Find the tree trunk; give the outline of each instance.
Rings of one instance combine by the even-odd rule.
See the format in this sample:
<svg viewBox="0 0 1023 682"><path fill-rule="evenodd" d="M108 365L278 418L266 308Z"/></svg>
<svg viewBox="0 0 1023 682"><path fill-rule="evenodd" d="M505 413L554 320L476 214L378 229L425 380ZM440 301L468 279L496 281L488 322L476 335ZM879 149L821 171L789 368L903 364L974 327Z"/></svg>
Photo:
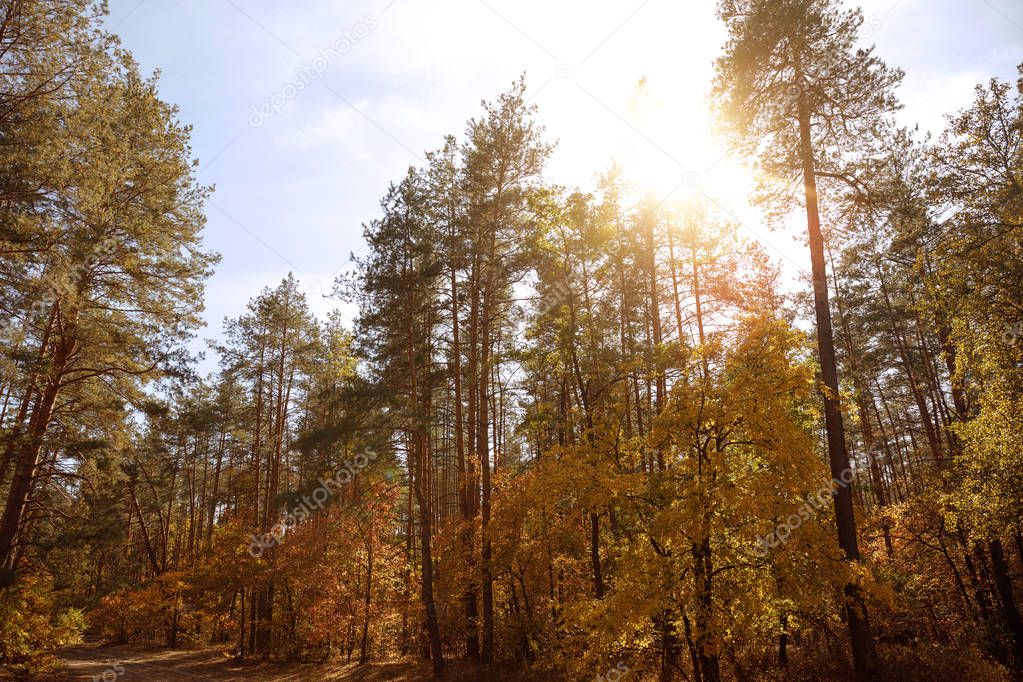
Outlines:
<svg viewBox="0 0 1023 682"><path fill-rule="evenodd" d="M425 627L434 674L439 676L443 670L444 665L439 626L433 592L432 537L432 513L429 487L424 488L429 455L428 435L424 434L420 419L429 426L429 393L431 389L428 378L423 388L423 402L426 414L420 414L420 403L417 358L415 344L416 337L410 314L407 324L406 355L409 374L409 401L415 422L411 425L409 443L409 464L412 474L410 483L411 491L415 495L419 514L421 551L421 596L425 612ZM410 305L410 310L414 310L414 306Z"/></svg>
<svg viewBox="0 0 1023 682"><path fill-rule="evenodd" d="M704 532L704 538L693 546L694 574L696 590L697 608L695 620L696 630L695 646L704 682L721 682L718 646L715 630L713 604L713 565L708 525Z"/></svg>
<svg viewBox="0 0 1023 682"><path fill-rule="evenodd" d="M364 612L363 623L360 647L360 664L365 664L369 661L368 642L368 635L370 616L370 611L372 592L373 556L372 524L369 531L370 534L367 543L367 580L364 599Z"/></svg>
<svg viewBox="0 0 1023 682"><path fill-rule="evenodd" d="M4 587L12 580L17 567L15 542L31 495L40 452L67 364L78 343L72 338L65 336L57 345L46 384L29 421L26 437L17 450L14 473L10 486L3 516L0 520L0 569L6 569L0 576L0 587Z"/></svg>
<svg viewBox="0 0 1023 682"><path fill-rule="evenodd" d="M450 289L452 332L451 352L452 356L452 370L454 386L454 431L456 454L456 462L459 482L458 497L459 508L464 526L464 531L461 539L463 552L468 556L472 554L472 524L471 493L472 477L466 461L464 437L464 424L462 408L462 371L456 271L453 266L450 271ZM470 583L463 595L463 599L467 625L465 641L465 657L471 660L477 660L480 654L476 626L477 612L476 594Z"/></svg>
<svg viewBox="0 0 1023 682"><path fill-rule="evenodd" d="M846 449L844 429L839 401L837 367L829 302L823 239L820 223L809 109L805 88L800 88L798 107L801 156L813 284L819 357L824 388L825 421L830 468L834 479L843 480L850 465ZM878 675L879 667L865 603L858 585L851 582L845 586L845 609L851 637L853 657L857 680L872 680ZM834 499L838 540L847 560L855 563L859 559L851 484L838 487Z"/></svg>
<svg viewBox="0 0 1023 682"><path fill-rule="evenodd" d="M430 506L422 487L421 482L425 468L423 463L424 449L422 433L415 433L413 438L417 461L416 480L413 485L419 512L420 526L422 599L425 611L425 620L426 632L429 642L429 649L434 675L441 675L444 664L438 620L433 591L432 540L432 531Z"/></svg>
<svg viewBox="0 0 1023 682"><path fill-rule="evenodd" d="M600 534L599 527L599 515L595 513L590 513L590 523L591 531L590 544L591 564L593 573L594 589L594 594L597 599L602 599L604 595L604 585L601 566L599 548L599 540Z"/></svg>
<svg viewBox="0 0 1023 682"><path fill-rule="evenodd" d="M1012 583L1000 539L995 538L988 543L992 561L992 569L995 585L999 595L1004 619L1008 630L1013 639L1013 651L1018 665L1020 660L1023 660L1023 622L1016 604Z"/></svg>
<svg viewBox="0 0 1023 682"><path fill-rule="evenodd" d="M482 543L481 562L483 621L482 646L481 658L484 663L492 663L494 656L494 625L493 584L491 562L491 542L489 534L491 486L491 477L489 441L488 388L490 353L489 295L486 291L483 298L480 363L480 370L478 379L479 395L477 406L477 450L480 460L482 489L481 508L481 535Z"/></svg>

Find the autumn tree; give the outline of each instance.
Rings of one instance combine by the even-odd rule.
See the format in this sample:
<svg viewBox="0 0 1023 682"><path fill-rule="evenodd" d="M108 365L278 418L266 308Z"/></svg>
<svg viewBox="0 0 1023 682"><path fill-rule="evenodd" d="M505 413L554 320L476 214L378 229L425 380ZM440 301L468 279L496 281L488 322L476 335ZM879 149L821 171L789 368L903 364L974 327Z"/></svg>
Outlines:
<svg viewBox="0 0 1023 682"><path fill-rule="evenodd" d="M802 179L811 261L815 312L830 465L834 478L849 468L841 409L825 257L825 237L820 224L820 189L830 184L860 182L845 165L853 150L870 150L883 117L898 107L892 91L901 79L901 71L889 69L870 49L855 45L863 19L860 10L844 10L833 0L794 0L780 4L760 1L724 0L718 10L730 33L725 53L717 62L715 92L724 122L738 150L755 157L760 174L780 179L783 185L794 175ZM872 636L860 589L852 581L848 587L845 607L852 640L853 656L858 679L868 679L879 670ZM844 488L834 497L839 541L850 562L860 561L851 490ZM770 194L766 198L788 208L792 199Z"/></svg>
<svg viewBox="0 0 1023 682"><path fill-rule="evenodd" d="M944 324L954 365L957 449L957 489L953 503L976 537L986 542L1005 626L1011 635L1016 659L1023 659L1023 626L1001 537L1012 532L1019 538L1017 482L1019 478L1018 446L1023 433L1013 417L1023 395L1020 370L1023 310L1020 305L1020 229L1023 224L1023 93L1011 94L1012 85L995 79L986 85L978 85L972 106L949 119L948 128L932 152L936 170L932 194L945 218L933 233L935 254L929 261L933 270L927 280Z"/></svg>

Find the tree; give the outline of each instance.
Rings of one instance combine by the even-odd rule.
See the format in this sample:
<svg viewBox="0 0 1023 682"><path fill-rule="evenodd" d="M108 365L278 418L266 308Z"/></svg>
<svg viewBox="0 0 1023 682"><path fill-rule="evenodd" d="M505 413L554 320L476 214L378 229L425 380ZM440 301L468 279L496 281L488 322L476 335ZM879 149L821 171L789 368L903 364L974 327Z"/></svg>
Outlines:
<svg viewBox="0 0 1023 682"><path fill-rule="evenodd" d="M305 385L304 378L311 373L313 360L318 349L318 330L309 312L297 280L290 274L275 290L266 289L249 303L247 314L227 322L227 343L221 348L225 375L244 379L251 394L245 427L250 453L251 495L247 496L246 512L251 520L251 530L265 536L276 526L284 512L282 495L291 490L291 471L286 459L296 435L295 414L297 406L307 398L299 392ZM250 651L269 656L274 615L276 551L271 546L267 557L270 569L265 585L250 598Z"/></svg>
<svg viewBox="0 0 1023 682"><path fill-rule="evenodd" d="M359 262L360 310L359 326L368 357L373 360L375 380L382 394L390 394L395 412L394 428L401 434L409 473L410 510L413 496L417 508L421 557L421 591L425 628L435 675L442 674L444 663L434 589L432 467L434 370L434 330L440 316L439 295L441 267L434 249L444 238L431 230L423 204L422 181L418 173L411 168L405 179L399 185L393 185L381 203L384 216L366 227L365 236L372 249L370 254Z"/></svg>
<svg viewBox="0 0 1023 682"><path fill-rule="evenodd" d="M802 178L811 260L815 312L829 457L834 478L849 468L841 408L824 251L824 237L819 218L819 185L826 186L829 181L855 185L861 181L850 174L846 163L852 152L870 150L883 117L898 107L892 91L902 78L901 71L889 69L870 49L855 47L863 16L858 10L842 10L834 0L788 0L780 4L763 0L722 0L718 10L729 31L729 41L716 66L715 93L723 119L736 147L745 154L757 156L759 173L785 181L797 174ZM866 610L859 588L852 582L847 586L845 607L851 636L857 679L868 679L877 674L878 666ZM839 541L849 562L860 561L851 490L843 487L834 498ZM792 205L789 198L768 193L765 199L785 207Z"/></svg>
<svg viewBox="0 0 1023 682"><path fill-rule="evenodd" d="M935 231L933 275L927 280L941 308L936 308L946 326L954 364L954 381L960 386L957 403L957 472L953 509L964 516L976 537L987 543L1004 622L1012 638L1016 662L1023 660L1023 619L1019 613L1001 539L1011 528L1019 538L1019 446L1023 433L1013 415L1023 399L1023 374L1021 370L1023 319L1020 260L1023 195L1023 91L1010 98L1011 85L994 79L986 87L977 85L974 105L949 119L948 128L931 153L936 170L931 191L945 219Z"/></svg>
<svg viewBox="0 0 1023 682"><path fill-rule="evenodd" d="M3 462L10 463L13 474L0 527L0 566L13 571L17 565L16 540L35 484L40 452L46 444L59 398L90 385L114 387L114 395L137 395L139 383L179 366L180 354L175 346L198 324L203 282L216 258L202 251L198 235L205 221L200 210L208 190L195 184L188 145L189 129L175 122L173 108L156 98L156 81L142 79L128 56L102 53L93 57L104 70L87 72L69 85L75 97L62 103L61 124L36 153L61 156L60 150L75 148L81 151L58 164L45 201L36 208L46 248L24 256L28 283L25 354L18 387L19 411L5 438Z"/></svg>
<svg viewBox="0 0 1023 682"><path fill-rule="evenodd" d="M0 555L15 583L0 590L0 666L35 667L83 628L79 609L108 641L218 647L241 657L368 664L385 656L429 658L440 675L450 654L465 652L467 674L486 677L495 661L554 679L724 679L849 677L849 664L833 650L837 626L849 626L857 677L876 677L866 598L888 678L1001 679L1020 664L1023 633L1016 592L1023 556L1020 410L1023 406L1022 94L994 79L935 142L888 120L900 75L854 44L861 17L826 0L722 1L731 41L718 65L716 96L734 143L764 171L757 199L775 221L802 204L808 220L814 290L782 297L778 267L705 202L663 200L638 191L614 164L588 187L558 187L544 176L549 147L521 79L466 126L386 190L377 216L363 227L369 250L336 288L359 306L351 328L340 310L317 322L293 275L259 291L225 324L218 371L202 379L182 345L198 322L203 279L216 259L199 245L205 189L196 185L185 128L112 37L96 29L102 2L18 0L0 4L0 306L7 320L0 327ZM817 347L801 324L814 306Z"/></svg>
<svg viewBox="0 0 1023 682"><path fill-rule="evenodd" d="M494 614L490 527L493 456L491 445L493 434L490 410L495 368L494 346L510 307L510 288L525 272L520 246L526 241L531 226L528 209L530 196L536 186L550 147L542 141L542 130L531 118L532 108L525 101L525 81L520 79L494 103L484 103L484 116L468 123L462 151L460 190L466 205L465 214L469 232L465 236L471 249L467 256L469 266L468 365L469 377L472 458L480 463L481 574L482 626L482 660L489 664L494 658Z"/></svg>

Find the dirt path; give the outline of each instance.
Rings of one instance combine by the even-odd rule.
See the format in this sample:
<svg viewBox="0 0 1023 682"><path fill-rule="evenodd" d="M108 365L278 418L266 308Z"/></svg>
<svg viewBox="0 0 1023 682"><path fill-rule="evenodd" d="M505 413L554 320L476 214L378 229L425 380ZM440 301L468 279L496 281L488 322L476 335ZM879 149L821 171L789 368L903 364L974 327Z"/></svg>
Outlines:
<svg viewBox="0 0 1023 682"><path fill-rule="evenodd" d="M66 665L63 671L35 679L57 682L88 682L94 680L105 682L149 682L205 680L230 681L252 680L282 682L328 681L333 682L418 682L437 679L432 676L428 663L417 664L405 661L372 663L364 666L331 664L325 665L238 662L218 649L180 650L144 648L126 645L108 646L97 644L86 644L65 649L58 653ZM459 661L450 662L442 679L454 682L487 681L502 682L524 682L530 680L548 680L546 676L527 676L515 671L495 669L484 670Z"/></svg>
<svg viewBox="0 0 1023 682"><path fill-rule="evenodd" d="M46 675L46 679L63 682L82 682L96 680L107 682L217 680L223 681L252 680L283 682L290 681L322 680L352 682L381 682L385 680L411 681L424 679L418 666L402 662L355 666L259 663L255 662L238 663L218 650L205 649L193 650L147 649L127 646L85 645L61 650L60 655L67 665L63 673Z"/></svg>

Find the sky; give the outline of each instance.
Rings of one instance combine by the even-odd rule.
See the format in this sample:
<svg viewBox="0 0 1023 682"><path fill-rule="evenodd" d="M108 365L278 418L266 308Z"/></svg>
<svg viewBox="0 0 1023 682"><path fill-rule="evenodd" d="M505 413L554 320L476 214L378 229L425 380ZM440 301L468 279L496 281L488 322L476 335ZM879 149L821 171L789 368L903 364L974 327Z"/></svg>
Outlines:
<svg viewBox="0 0 1023 682"><path fill-rule="evenodd" d="M363 249L362 224L378 216L378 199L447 134L461 135L468 119L481 113L480 100L495 98L523 73L549 140L557 142L546 176L558 184L586 189L614 160L661 199L699 193L741 224L743 236L760 241L786 270L801 270L805 251L796 234L768 230L745 199L749 172L714 133L706 97L725 34L712 0L280 0L110 0L106 25L134 55L144 73L160 72L160 97L179 106L179 120L193 126L192 149L199 162L198 182L216 187L208 206L205 245L223 257L207 286L204 328L193 347L200 351L206 338L220 338L223 318L240 315L249 299L292 272L299 280L313 310L321 316L340 304L329 297L335 275L351 268L350 255ZM903 68L901 123L940 133L945 115L969 105L975 85L994 77L1015 80L1017 63L1023 62L1023 4L1015 0L863 0L863 37L889 65ZM209 356L200 368L212 371L216 362Z"/></svg>

